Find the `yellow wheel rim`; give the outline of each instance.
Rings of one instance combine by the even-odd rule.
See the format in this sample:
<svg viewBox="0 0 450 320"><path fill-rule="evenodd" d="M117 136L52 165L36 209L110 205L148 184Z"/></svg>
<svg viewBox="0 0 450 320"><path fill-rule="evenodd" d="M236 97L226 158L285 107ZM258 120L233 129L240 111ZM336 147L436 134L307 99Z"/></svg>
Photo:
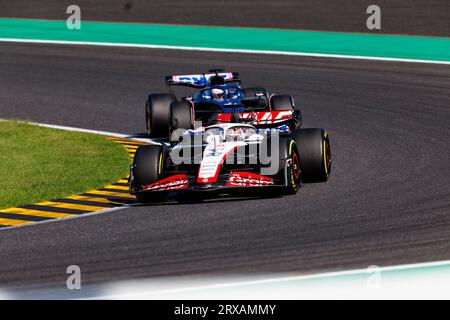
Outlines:
<svg viewBox="0 0 450 320"><path fill-rule="evenodd" d="M161 175L162 173L162 153L160 153L159 161L158 170L158 175Z"/></svg>

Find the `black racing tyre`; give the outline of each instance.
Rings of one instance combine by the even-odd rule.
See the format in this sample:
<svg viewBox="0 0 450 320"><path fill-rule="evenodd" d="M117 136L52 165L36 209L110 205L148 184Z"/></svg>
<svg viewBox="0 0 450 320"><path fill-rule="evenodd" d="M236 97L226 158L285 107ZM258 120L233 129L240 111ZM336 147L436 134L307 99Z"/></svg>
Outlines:
<svg viewBox="0 0 450 320"><path fill-rule="evenodd" d="M279 111L294 110L294 101L292 97L288 95L275 95L271 97L270 102L271 110L274 111Z"/></svg>
<svg viewBox="0 0 450 320"><path fill-rule="evenodd" d="M185 101L178 101L171 104L170 127L170 133L178 129L183 129L188 130L193 128L193 123L194 121L193 116L193 112L191 104Z"/></svg>
<svg viewBox="0 0 450 320"><path fill-rule="evenodd" d="M172 95L168 94L150 94L146 106L146 120L147 134L152 137L157 138L168 138L170 121L170 107L173 100Z"/></svg>
<svg viewBox="0 0 450 320"><path fill-rule="evenodd" d="M133 159L132 172L133 179L132 182L134 186L144 186L155 182L161 179L163 174L165 159L164 150L161 145L143 145L138 148ZM167 194L164 192L151 192L149 193L140 193L136 194L137 200L142 203L157 201L161 201Z"/></svg>
<svg viewBox="0 0 450 320"><path fill-rule="evenodd" d="M261 97L264 98L268 98L268 94L266 90L266 89L258 87L252 87L250 88L245 88L241 89L244 96L244 99L249 99Z"/></svg>
<svg viewBox="0 0 450 320"><path fill-rule="evenodd" d="M295 140L299 149L300 159L300 167L302 172L303 182L323 182L327 181L331 172L331 151L329 137L327 133L324 129L314 128L307 129L300 129L295 132Z"/></svg>

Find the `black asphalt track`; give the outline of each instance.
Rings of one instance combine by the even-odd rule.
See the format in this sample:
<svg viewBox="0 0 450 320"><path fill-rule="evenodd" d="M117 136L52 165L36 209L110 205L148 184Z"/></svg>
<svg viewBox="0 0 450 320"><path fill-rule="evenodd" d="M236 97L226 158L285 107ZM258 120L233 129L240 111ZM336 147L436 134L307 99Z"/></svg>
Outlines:
<svg viewBox="0 0 450 320"><path fill-rule="evenodd" d="M171 73L196 72L217 66L240 72L245 86L267 86L270 91L292 94L303 111L306 127L325 127L330 134L333 154L333 173L328 183L306 185L297 195L274 199L225 199L197 204L168 204L134 207L105 214L0 231L0 287L65 285L67 265L75 264L81 266L84 284L134 278L197 274L254 274L278 272L307 273L450 259L450 84L450 67L440 65L222 53L212 53L48 45L4 44L0 45L0 118L17 118L49 123L126 133L144 132L144 102L148 93L164 91L164 76Z"/></svg>

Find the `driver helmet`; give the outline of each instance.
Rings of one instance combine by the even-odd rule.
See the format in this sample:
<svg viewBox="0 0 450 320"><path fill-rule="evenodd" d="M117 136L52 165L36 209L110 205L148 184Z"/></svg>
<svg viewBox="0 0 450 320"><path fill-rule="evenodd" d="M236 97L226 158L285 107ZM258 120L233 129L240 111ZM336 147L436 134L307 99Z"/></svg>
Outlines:
<svg viewBox="0 0 450 320"><path fill-rule="evenodd" d="M240 135L244 134L244 130L241 128L232 128L227 130L227 135Z"/></svg>
<svg viewBox="0 0 450 320"><path fill-rule="evenodd" d="M226 133L226 137L227 141L236 141L243 140L243 134L245 133L243 129L241 128L229 128Z"/></svg>
<svg viewBox="0 0 450 320"><path fill-rule="evenodd" d="M216 100L223 100L224 98L224 94L225 94L224 90L217 88L213 88L212 91L212 98Z"/></svg>

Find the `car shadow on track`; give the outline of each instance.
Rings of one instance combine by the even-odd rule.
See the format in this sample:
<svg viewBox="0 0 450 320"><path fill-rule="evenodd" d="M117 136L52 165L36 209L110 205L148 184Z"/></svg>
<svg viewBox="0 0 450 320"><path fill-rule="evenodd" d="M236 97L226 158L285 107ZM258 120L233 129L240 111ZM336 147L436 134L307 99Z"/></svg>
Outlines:
<svg viewBox="0 0 450 320"><path fill-rule="evenodd" d="M174 205L197 204L195 205L204 204L218 203L237 202L242 202L252 200L257 200L273 198L277 198L281 197L276 195L270 196L238 196L240 197L232 196L220 196L213 198L205 198L207 199L197 197L193 198L182 197L179 195L171 195L167 200L148 203L139 203L129 204L129 206L139 206L137 207L146 206L165 206Z"/></svg>

